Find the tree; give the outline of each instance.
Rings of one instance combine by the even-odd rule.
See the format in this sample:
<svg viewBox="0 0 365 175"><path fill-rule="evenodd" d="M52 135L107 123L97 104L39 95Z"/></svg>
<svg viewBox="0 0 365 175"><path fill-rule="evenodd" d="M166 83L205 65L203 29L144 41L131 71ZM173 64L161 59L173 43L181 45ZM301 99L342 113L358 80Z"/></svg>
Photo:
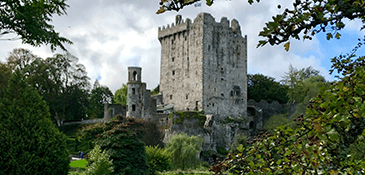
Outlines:
<svg viewBox="0 0 365 175"><path fill-rule="evenodd" d="M86 175L109 175L113 172L112 161L113 160L109 160L110 158L109 154L104 150L104 151L101 150L99 145L96 145L93 150L89 153L87 159L88 159Z"/></svg>
<svg viewBox="0 0 365 175"><path fill-rule="evenodd" d="M127 89L128 89L126 84L124 84L123 83L122 88L119 89L115 92L114 97L114 102L117 102L115 103L120 104L125 107L126 106L127 98Z"/></svg>
<svg viewBox="0 0 365 175"><path fill-rule="evenodd" d="M12 51L7 59L7 63L9 67L13 70L19 69L22 70L27 66L31 64L37 57L36 55L33 55L31 51L26 49L21 48L17 48Z"/></svg>
<svg viewBox="0 0 365 175"><path fill-rule="evenodd" d="M0 151L0 166L2 167L1 174L68 174L70 158L66 147L66 136L58 131L55 125L51 122L49 109L46 103L38 93L38 92L28 85L24 76L17 70L12 75L5 88L4 95L0 97Z"/></svg>
<svg viewBox="0 0 365 175"><path fill-rule="evenodd" d="M0 40L4 40L9 41L14 40L21 39L23 44L29 44L33 46L39 46L43 44L50 44L51 50L54 51L59 46L62 50L66 50L62 43L72 44L72 42L66 38L62 37L54 30L54 26L51 24L53 15L57 15L60 16L66 14L66 8L69 7L65 2L65 0L52 0L48 1L32 0L23 0L21 1L12 0L8 1L0 1ZM14 33L18 36L14 38L1 38L4 36L8 36L12 37Z"/></svg>
<svg viewBox="0 0 365 175"><path fill-rule="evenodd" d="M256 101L267 100L268 102L277 101L280 103L287 103L288 101L287 93L288 89L288 86L283 85L278 82L276 82L274 78L260 74L253 74L255 75L248 74L247 77L248 81L247 82L247 89L248 99L253 99Z"/></svg>
<svg viewBox="0 0 365 175"><path fill-rule="evenodd" d="M143 135L144 131L144 121L141 119L132 118L118 115L114 119L108 122L101 124L97 124L89 126L83 128L81 132L83 138L89 139L96 136L96 144L100 146L101 150L108 152L108 153L113 161L113 167L114 171L113 174L136 174L136 175L148 173L148 167L146 157L145 146L142 140Z"/></svg>
<svg viewBox="0 0 365 175"><path fill-rule="evenodd" d="M157 88L155 88L151 91L151 95L155 95L159 94L160 90L160 85L159 84L155 87Z"/></svg>
<svg viewBox="0 0 365 175"><path fill-rule="evenodd" d="M90 87L89 79L84 65L78 63L78 58L70 54L55 54L54 57L48 58L44 60L42 59L38 59L32 63L26 71L30 78L30 84L38 90L38 91L48 103L51 109L51 113L59 124L61 120L69 120L80 119L86 116L87 102L88 91Z"/></svg>
<svg viewBox="0 0 365 175"><path fill-rule="evenodd" d="M7 83L9 79L11 76L11 70L8 65L0 62L0 98L2 97L4 92L2 91L6 89L7 85Z"/></svg>
<svg viewBox="0 0 365 175"><path fill-rule="evenodd" d="M170 166L170 154L167 153L164 149L160 148L157 146L146 146L145 148L147 157L147 161L149 166L149 174L153 175L157 174L157 171L161 172L167 170Z"/></svg>
<svg viewBox="0 0 365 175"><path fill-rule="evenodd" d="M195 167L198 165L199 160L197 157L199 152L200 152L202 144L204 140L203 139L200 135L198 136L193 136L189 137L187 134L183 133L170 138L165 151L171 154L171 163L173 168L176 169L180 168L184 170L188 168Z"/></svg>
<svg viewBox="0 0 365 175"><path fill-rule="evenodd" d="M60 124L61 120L67 120L80 119L86 117L87 102L87 98L90 85L84 65L78 63L78 58L69 54L55 54L54 57L43 59L32 54L31 51L24 49L14 49L8 58L8 65L15 70L19 70L23 75L27 77L27 82L37 90L50 107L51 113L55 120Z"/></svg>
<svg viewBox="0 0 365 175"><path fill-rule="evenodd" d="M362 149L365 142L365 85L363 81L365 78L365 58L362 57L355 60L348 59L338 59L334 60L333 65L336 70L339 70L343 77L340 81L333 83L326 88L322 88L319 95L310 101L305 115L301 115L294 119L299 128L294 130L289 127L282 126L277 128L274 134L264 133L257 138L250 142L250 146L246 147L247 154L243 154L243 149L237 155L230 155L227 161L211 169L220 170L225 167L229 169L233 172L245 172L249 174L317 174L321 173L326 174L352 174L365 172L365 162L363 158L365 153Z"/></svg>
<svg viewBox="0 0 365 175"><path fill-rule="evenodd" d="M94 84L94 87L91 92L89 97L88 112L89 117L94 118L103 118L104 114L104 104L108 103L109 104L113 103L113 94L108 87L104 86L101 86L98 82L98 80L96 80Z"/></svg>
<svg viewBox="0 0 365 175"><path fill-rule="evenodd" d="M144 145L142 140L143 130L144 123L142 119L129 118L122 116L116 116L116 120L106 123L106 131L103 133L101 135L97 142L100 146L102 150L106 150L110 155L110 157L113 161L114 170L113 174L129 174L133 175L148 174L148 167Z"/></svg>
<svg viewBox="0 0 365 175"><path fill-rule="evenodd" d="M319 75L319 71L314 69L310 66L306 68L303 68L299 70L290 65L289 67L289 71L285 73L285 75L283 78L282 82L287 85L289 86L288 94L289 100L290 102L295 103L300 103L304 104L304 108L308 103L310 99L318 95L320 88L326 84L326 81L324 77Z"/></svg>

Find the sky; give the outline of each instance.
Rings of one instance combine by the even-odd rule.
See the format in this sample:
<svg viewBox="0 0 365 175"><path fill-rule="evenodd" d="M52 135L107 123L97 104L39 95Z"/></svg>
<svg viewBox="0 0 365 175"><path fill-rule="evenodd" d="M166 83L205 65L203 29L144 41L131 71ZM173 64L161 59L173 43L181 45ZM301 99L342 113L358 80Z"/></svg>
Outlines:
<svg viewBox="0 0 365 175"><path fill-rule="evenodd" d="M293 67L300 69L311 66L329 81L334 80L334 75L328 75L331 67L331 58L340 54L349 52L357 44L357 38L364 36L364 32L359 30L361 26L361 21L346 21L345 30L341 31L342 36L340 40L333 40L327 41L325 34L316 35L312 40L291 40L290 50L285 52L283 45L275 46L267 45L256 49L259 39L258 34L271 17L288 7L290 9L294 0L266 0L249 5L246 0L216 0L211 7L206 6L203 1L201 7L188 6L178 12L166 12L159 15L155 14L159 7L158 0L77 0L65 2L70 6L67 10L67 15L55 16L52 23L61 36L68 38L72 41L72 45L65 45L68 51L73 55L79 58L79 62L85 66L92 85L97 78L100 84L109 87L113 93L127 82L127 66L142 66L142 81L147 83L147 89L153 89L159 84L160 76L160 44L157 37L158 28L174 22L177 14L182 15L183 19L189 18L193 20L201 12L210 13L218 23L222 17L227 17L229 21L237 19L241 27L242 35L248 35L248 73L253 74L258 73L273 77L279 82L289 68L290 63ZM60 48L52 53L49 46L34 47L22 44L20 40L15 41L0 41L0 61L4 62L14 48L25 48L31 50L34 54L44 58L50 57L56 53L64 53ZM277 9L278 3L283 8ZM365 53L361 49L358 53Z"/></svg>

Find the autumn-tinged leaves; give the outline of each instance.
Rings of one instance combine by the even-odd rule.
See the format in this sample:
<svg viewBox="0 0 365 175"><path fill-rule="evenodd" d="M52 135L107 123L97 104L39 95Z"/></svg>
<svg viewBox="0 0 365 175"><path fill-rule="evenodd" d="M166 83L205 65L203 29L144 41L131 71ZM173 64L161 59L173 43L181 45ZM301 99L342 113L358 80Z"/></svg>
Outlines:
<svg viewBox="0 0 365 175"><path fill-rule="evenodd" d="M157 14L161 14L167 11L178 11L182 9L186 6L197 2L201 0L162 0L159 2L160 6L160 7L156 13ZM209 6L211 6L213 4L214 0L206 0L206 4Z"/></svg>

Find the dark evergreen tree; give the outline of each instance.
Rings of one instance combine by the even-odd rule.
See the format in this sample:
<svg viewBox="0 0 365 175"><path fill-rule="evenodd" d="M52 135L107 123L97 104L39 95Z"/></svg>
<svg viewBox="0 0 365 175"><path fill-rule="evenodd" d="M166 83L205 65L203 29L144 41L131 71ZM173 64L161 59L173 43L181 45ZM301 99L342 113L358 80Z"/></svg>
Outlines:
<svg viewBox="0 0 365 175"><path fill-rule="evenodd" d="M59 132L55 125L51 122L49 108L37 91L27 84L23 75L17 70L12 75L6 86L3 90L4 94L0 99L0 156L0 165L1 169L0 174L54 174L56 175L68 173L70 160L68 152L66 148L66 139L65 135Z"/></svg>

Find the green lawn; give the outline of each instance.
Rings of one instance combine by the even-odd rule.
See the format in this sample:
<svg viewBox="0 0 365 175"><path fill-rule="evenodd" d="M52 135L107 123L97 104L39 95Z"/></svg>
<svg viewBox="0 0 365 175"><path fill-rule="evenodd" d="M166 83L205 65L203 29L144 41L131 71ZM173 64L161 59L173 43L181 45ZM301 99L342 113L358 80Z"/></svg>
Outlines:
<svg viewBox="0 0 365 175"><path fill-rule="evenodd" d="M85 159L81 159L81 160L72 161L70 164L71 167L86 167L86 165L87 161Z"/></svg>

